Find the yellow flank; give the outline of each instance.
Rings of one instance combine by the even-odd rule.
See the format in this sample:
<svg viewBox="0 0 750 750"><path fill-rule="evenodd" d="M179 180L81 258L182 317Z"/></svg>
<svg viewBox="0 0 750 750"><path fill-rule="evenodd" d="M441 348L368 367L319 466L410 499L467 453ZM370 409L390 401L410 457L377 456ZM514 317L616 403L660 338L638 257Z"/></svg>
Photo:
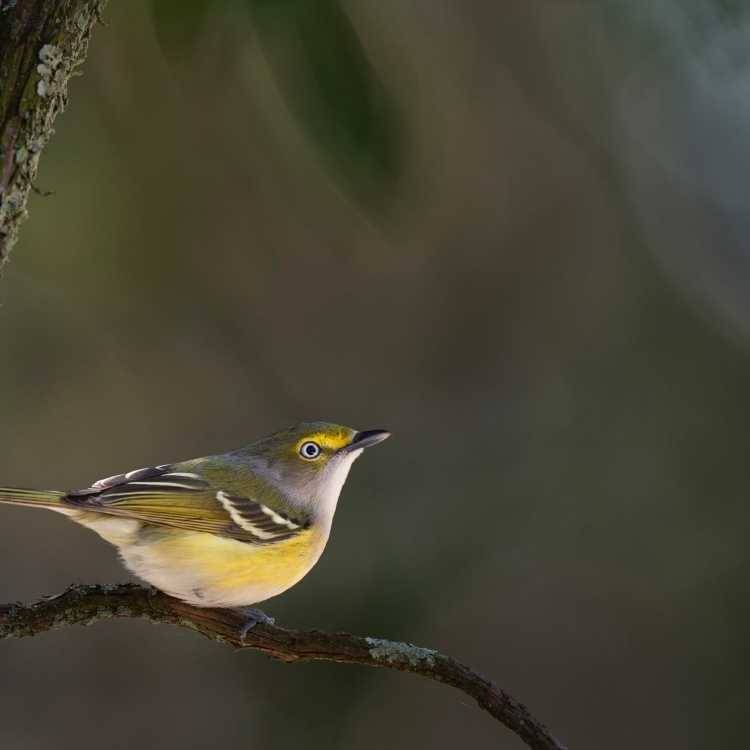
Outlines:
<svg viewBox="0 0 750 750"><path fill-rule="evenodd" d="M264 545L255 545L208 533L177 530L173 530L156 538L144 538L131 545L120 546L120 551L126 565L136 574L168 593L200 606L240 606L275 596L297 583L316 564L325 545L326 536L312 529L307 529L286 540Z"/></svg>
<svg viewBox="0 0 750 750"><path fill-rule="evenodd" d="M308 571L313 545L313 531L307 530L287 540L266 545L253 545L200 532L188 532L171 535L158 544L159 553L167 559L188 559L207 578L214 578L229 588L249 584L266 584L274 586L298 580Z"/></svg>

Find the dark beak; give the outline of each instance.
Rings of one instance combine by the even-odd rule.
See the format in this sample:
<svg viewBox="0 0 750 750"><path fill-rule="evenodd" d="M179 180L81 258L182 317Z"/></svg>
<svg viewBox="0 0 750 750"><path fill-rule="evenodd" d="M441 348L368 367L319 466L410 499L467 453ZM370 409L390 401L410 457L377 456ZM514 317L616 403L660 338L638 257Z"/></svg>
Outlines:
<svg viewBox="0 0 750 750"><path fill-rule="evenodd" d="M351 443L343 449L345 452L367 448L375 445L387 439L391 434L389 431L381 429L360 431L355 434Z"/></svg>

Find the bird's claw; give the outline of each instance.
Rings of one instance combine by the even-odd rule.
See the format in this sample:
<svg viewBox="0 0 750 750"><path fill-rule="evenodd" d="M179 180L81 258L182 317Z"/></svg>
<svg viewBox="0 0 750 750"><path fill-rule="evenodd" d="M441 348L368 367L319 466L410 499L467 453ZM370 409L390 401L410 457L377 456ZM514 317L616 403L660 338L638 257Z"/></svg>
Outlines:
<svg viewBox="0 0 750 750"><path fill-rule="evenodd" d="M247 633L258 624L267 624L272 625L275 623L275 619L267 615L262 611L258 609L250 607L246 607L237 609L243 619L239 632L239 638L241 642L244 642Z"/></svg>

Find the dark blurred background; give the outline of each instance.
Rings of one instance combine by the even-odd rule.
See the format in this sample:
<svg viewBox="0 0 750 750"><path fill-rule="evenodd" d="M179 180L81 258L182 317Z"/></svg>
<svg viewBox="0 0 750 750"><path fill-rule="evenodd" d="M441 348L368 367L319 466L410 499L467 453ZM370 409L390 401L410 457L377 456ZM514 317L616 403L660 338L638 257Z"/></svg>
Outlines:
<svg viewBox="0 0 750 750"><path fill-rule="evenodd" d="M521 699L573 748L709 748L742 746L748 699L748 461L750 286L749 218L750 16L735 0L640 2L353 2L286 0L113 1L42 166L32 212L0 287L0 480L6 484L71 488L134 467L228 450L303 417L393 429L395 438L357 464L345 489L328 551L302 584L264 606L283 623L396 638L438 648L472 665ZM183 630L119 621L0 645L0 744L5 748L304 748L522 747L517 739L449 688L395 673L325 664L285 666L251 653L233 653ZM127 578L110 546L54 514L3 507L0 511L0 601L32 600L75 581L110 582Z"/></svg>

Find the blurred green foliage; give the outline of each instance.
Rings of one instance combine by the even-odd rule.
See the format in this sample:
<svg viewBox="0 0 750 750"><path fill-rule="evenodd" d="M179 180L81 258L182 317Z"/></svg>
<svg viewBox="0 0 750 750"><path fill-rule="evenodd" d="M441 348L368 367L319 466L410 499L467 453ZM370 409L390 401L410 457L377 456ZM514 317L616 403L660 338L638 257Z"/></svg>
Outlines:
<svg viewBox="0 0 750 750"><path fill-rule="evenodd" d="M178 60L190 54L193 50L194 46L205 26L209 13L214 12L222 12L232 0L152 0L151 9L154 19L154 26L163 50L173 61Z"/></svg>
<svg viewBox="0 0 750 750"><path fill-rule="evenodd" d="M215 14L245 8L252 25L246 33L257 33L290 109L324 161L343 184L345 189L371 209L383 208L404 168L404 122L396 102L373 66L350 19L336 0L188 0L152 0L152 6L157 34L165 50L173 60L188 57L210 17Z"/></svg>
<svg viewBox="0 0 750 750"><path fill-rule="evenodd" d="M276 61L281 83L287 93L290 105L325 157L340 175L346 179L359 195L377 200L386 197L402 171L403 149L403 125L396 104L371 64L352 24L337 0L319 0L313 3L302 0L250 0L249 6L272 59Z"/></svg>

